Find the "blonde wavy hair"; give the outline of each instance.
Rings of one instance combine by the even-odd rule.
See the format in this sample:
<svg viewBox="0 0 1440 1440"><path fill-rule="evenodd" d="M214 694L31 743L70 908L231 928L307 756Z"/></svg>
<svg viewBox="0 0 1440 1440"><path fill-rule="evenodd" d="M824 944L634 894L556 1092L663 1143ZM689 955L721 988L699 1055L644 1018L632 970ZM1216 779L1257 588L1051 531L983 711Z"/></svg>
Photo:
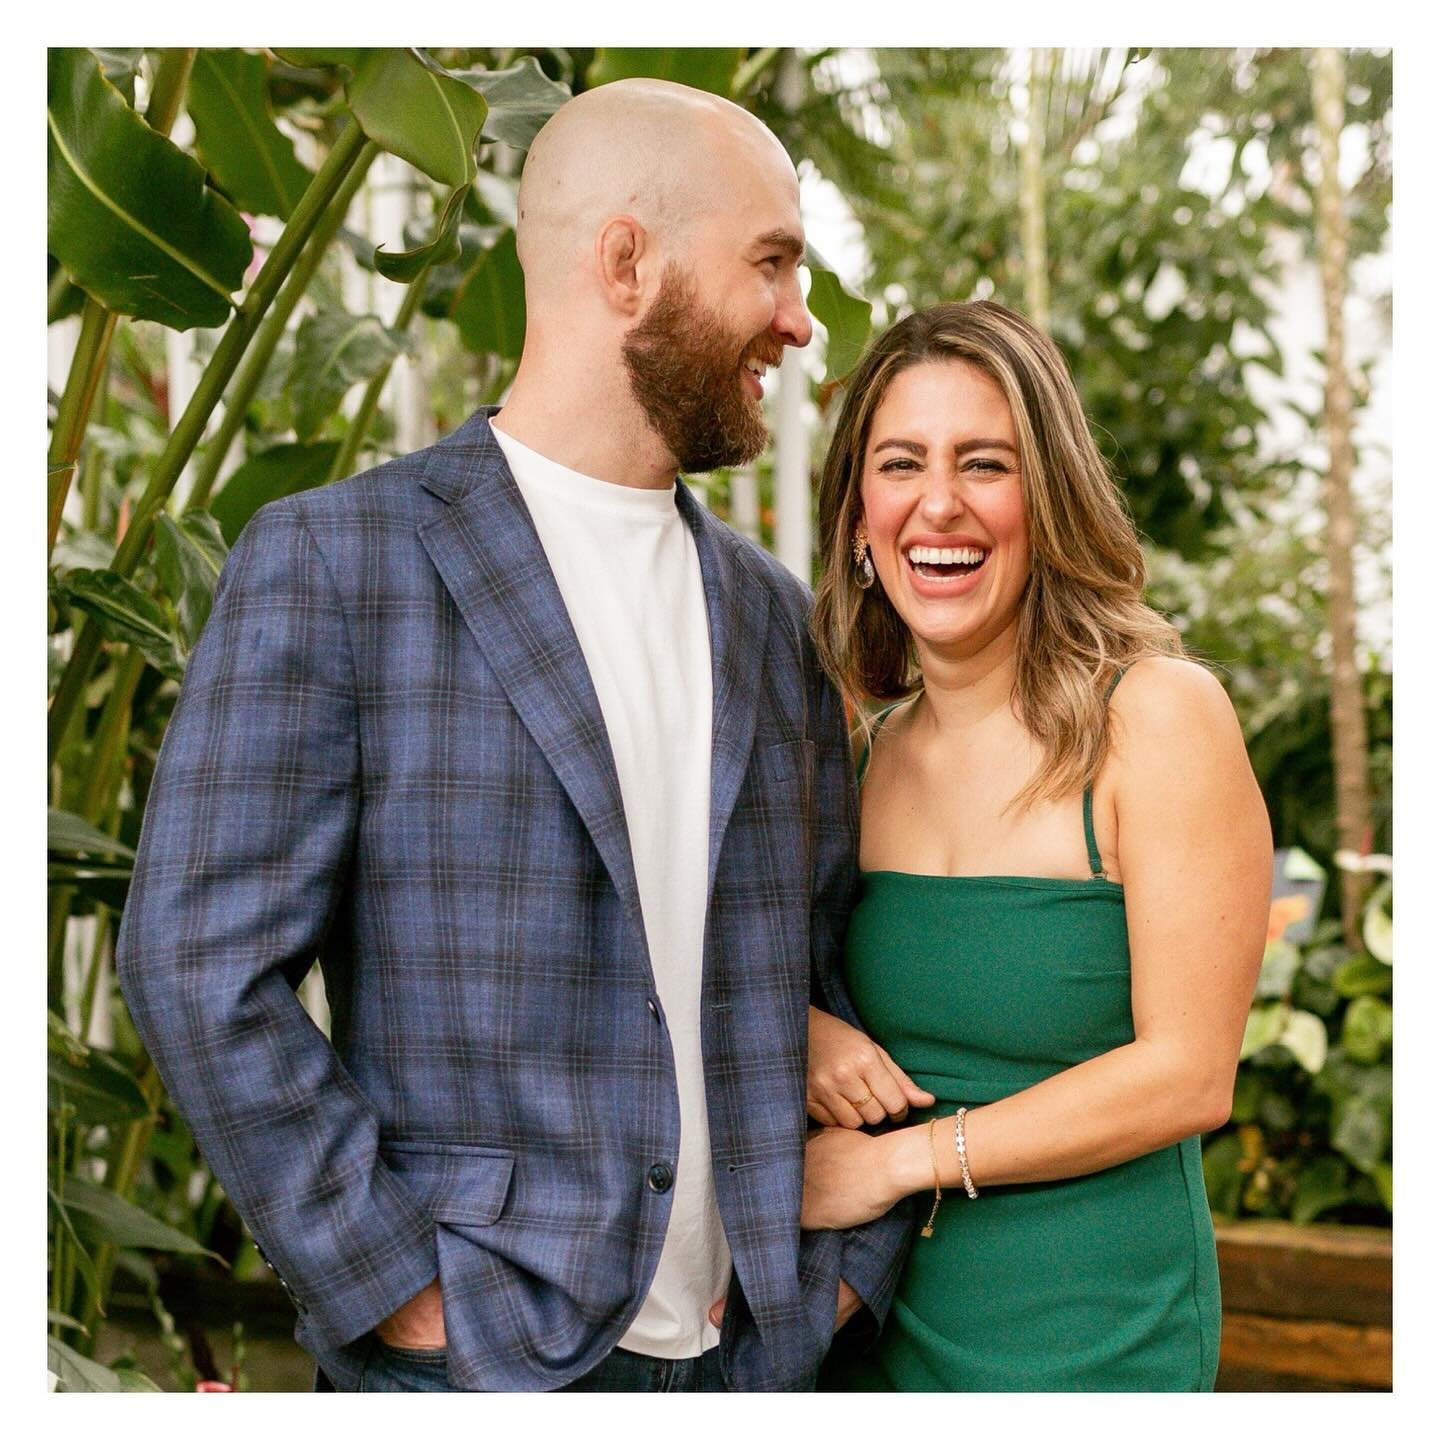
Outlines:
<svg viewBox="0 0 1440 1440"><path fill-rule="evenodd" d="M999 385L1010 407L1020 454L1021 485L1030 541L1030 575L1020 603L1014 700L1021 721L1042 747L1043 763L1012 804L1071 795L1094 783L1109 748L1107 689L1120 669L1145 656L1184 654L1176 628L1142 600L1146 568L1136 528L1093 438L1066 362L1054 343L1019 314L993 301L940 304L899 321L870 347L848 381L819 485L818 523L824 561L811 625L820 658L868 735L873 725L869 704L910 698L923 688L912 637L880 585L858 588L852 546L863 512L860 493L871 420L897 375L917 364L956 361L974 365Z"/></svg>

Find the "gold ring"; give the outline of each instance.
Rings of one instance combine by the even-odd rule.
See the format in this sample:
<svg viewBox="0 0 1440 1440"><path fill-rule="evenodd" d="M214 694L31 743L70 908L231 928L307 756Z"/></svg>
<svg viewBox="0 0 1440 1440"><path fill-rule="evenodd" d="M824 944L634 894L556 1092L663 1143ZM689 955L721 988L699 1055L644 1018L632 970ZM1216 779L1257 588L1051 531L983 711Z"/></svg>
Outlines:
<svg viewBox="0 0 1440 1440"><path fill-rule="evenodd" d="M866 1095L858 1100L850 1100L849 1097L843 1097L857 1110L874 1099L873 1093L867 1089Z"/></svg>

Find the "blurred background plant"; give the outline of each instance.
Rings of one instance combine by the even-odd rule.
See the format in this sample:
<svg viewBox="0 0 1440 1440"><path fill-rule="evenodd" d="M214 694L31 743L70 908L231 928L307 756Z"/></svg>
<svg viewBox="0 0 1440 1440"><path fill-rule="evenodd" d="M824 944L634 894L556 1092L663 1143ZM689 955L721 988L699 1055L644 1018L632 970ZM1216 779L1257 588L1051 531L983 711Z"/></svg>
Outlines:
<svg viewBox="0 0 1440 1440"><path fill-rule="evenodd" d="M518 175L529 140L566 96L628 74L660 75L729 95L769 123L798 162L809 238L809 298L823 341L781 367L768 396L776 444L755 468L694 478L704 502L809 579L814 559L811 486L834 390L874 327L935 300L997 297L1043 322L1061 346L1150 547L1152 594L1231 689L1280 845L1347 857L1312 940L1271 943L1246 1038L1233 1122L1206 1143L1206 1178L1216 1213L1389 1222L1389 884L1365 895L1390 841L1389 465L1383 404L1388 353L1391 60L1383 51L1213 50L547 49L49 51L49 705L50 1369L63 1389L270 1387L248 1371L239 1300L266 1271L141 1050L112 979L112 944L159 745L226 551L259 505L427 443L505 392L519 355L525 313L513 232ZM159 1335L141 1372L128 1338L138 1315ZM319 1025L329 1020L315 974L300 989Z"/></svg>

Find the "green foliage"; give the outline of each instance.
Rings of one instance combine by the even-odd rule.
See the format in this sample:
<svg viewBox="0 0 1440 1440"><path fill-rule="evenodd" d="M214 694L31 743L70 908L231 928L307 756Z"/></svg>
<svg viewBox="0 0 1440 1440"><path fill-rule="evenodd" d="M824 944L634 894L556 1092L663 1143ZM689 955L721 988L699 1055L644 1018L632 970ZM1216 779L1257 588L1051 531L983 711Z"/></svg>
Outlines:
<svg viewBox="0 0 1440 1440"><path fill-rule="evenodd" d="M1305 1224L1322 1217L1386 1224L1392 1204L1391 1135L1393 1013L1389 1000L1391 968L1368 954L1349 955L1337 944L1338 926L1328 922L1303 946L1271 941L1245 1032L1230 1124L1205 1142L1204 1171L1211 1208L1220 1215L1281 1217ZM1371 896L1371 912L1389 906L1387 889Z"/></svg>

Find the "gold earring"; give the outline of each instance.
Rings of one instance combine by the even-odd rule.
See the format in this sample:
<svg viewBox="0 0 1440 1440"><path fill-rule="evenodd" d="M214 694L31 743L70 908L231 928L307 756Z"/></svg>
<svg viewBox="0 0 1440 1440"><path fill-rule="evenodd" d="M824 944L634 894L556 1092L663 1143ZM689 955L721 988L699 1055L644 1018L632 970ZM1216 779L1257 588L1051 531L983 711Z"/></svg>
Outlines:
<svg viewBox="0 0 1440 1440"><path fill-rule="evenodd" d="M861 528L857 527L854 537L852 551L857 570L855 581L858 587L865 591L874 583L875 574L869 551L868 539Z"/></svg>

